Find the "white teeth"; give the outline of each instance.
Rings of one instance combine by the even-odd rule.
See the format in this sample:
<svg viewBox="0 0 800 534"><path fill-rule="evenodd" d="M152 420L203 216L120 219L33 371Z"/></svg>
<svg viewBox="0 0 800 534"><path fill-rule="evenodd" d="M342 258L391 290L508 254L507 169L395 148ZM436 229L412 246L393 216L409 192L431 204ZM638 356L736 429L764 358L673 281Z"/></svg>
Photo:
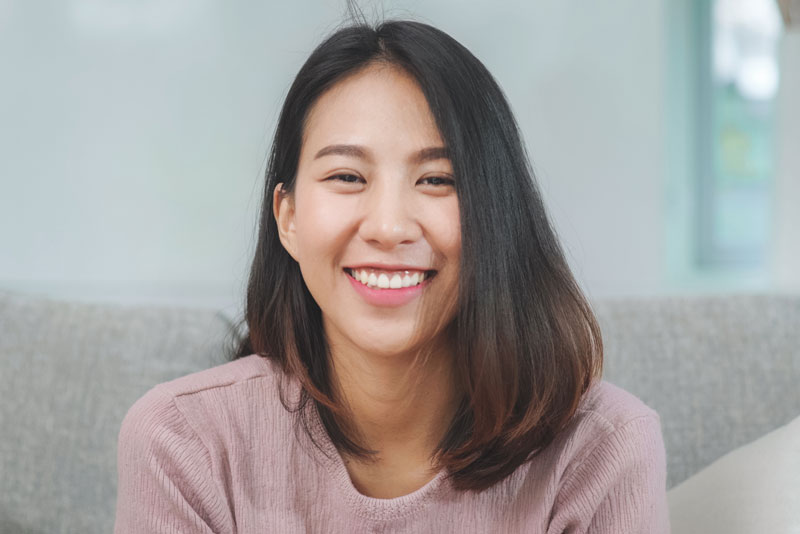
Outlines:
<svg viewBox="0 0 800 534"><path fill-rule="evenodd" d="M364 269L360 270L352 270L351 268L350 272L353 278L365 285L372 288L389 289L396 289L414 286L422 283L426 277L424 272L415 272L409 275L408 270L404 273L384 273L368 272Z"/></svg>

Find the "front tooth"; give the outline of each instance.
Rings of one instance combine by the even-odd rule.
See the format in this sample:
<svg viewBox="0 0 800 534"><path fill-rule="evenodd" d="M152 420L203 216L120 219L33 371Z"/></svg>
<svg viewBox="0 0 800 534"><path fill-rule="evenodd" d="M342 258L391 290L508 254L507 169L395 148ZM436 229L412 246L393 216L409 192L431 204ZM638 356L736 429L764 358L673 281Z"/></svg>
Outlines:
<svg viewBox="0 0 800 534"><path fill-rule="evenodd" d="M389 287L393 289L397 289L402 287L402 280L399 274L394 274L390 281Z"/></svg>
<svg viewBox="0 0 800 534"><path fill-rule="evenodd" d="M367 280L367 284L370 286L374 286L378 285L378 279L376 274L371 272L368 276Z"/></svg>
<svg viewBox="0 0 800 534"><path fill-rule="evenodd" d="M385 273L383 273L379 275L377 279L377 283L378 287L384 289L389 288L390 282L389 278L388 277Z"/></svg>
<svg viewBox="0 0 800 534"><path fill-rule="evenodd" d="M410 276L406 273L403 278L402 281L402 287L408 287L412 285L412 281Z"/></svg>

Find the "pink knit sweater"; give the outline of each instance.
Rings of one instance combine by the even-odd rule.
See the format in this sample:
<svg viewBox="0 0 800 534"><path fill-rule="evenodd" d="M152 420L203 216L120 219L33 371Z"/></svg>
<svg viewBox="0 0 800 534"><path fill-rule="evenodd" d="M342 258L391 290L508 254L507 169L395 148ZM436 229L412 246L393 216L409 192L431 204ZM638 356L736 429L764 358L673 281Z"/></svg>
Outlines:
<svg viewBox="0 0 800 534"><path fill-rule="evenodd" d="M666 495L666 461L658 414L631 394L607 382L597 382L585 396L569 427L549 446L502 481L483 492L457 492L440 473L416 492L392 499L374 499L358 493L351 481L341 458L317 418L312 429L328 456L312 446L302 431L295 432L292 415L284 409L277 394L278 366L254 354L244 358L158 385L145 394L130 409L121 426L118 449L118 489L115 534L198 533L359 533L363 532L446 533L556 533L661 534L669 532Z"/></svg>

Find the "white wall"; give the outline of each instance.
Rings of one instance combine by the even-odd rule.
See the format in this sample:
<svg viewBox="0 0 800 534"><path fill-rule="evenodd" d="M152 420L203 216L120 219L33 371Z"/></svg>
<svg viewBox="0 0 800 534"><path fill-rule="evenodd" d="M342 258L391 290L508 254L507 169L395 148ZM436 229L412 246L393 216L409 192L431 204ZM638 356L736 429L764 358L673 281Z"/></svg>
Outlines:
<svg viewBox="0 0 800 534"><path fill-rule="evenodd" d="M19 0L6 5L0 36L0 63L5 74L0 89L0 131L2 194L0 198L0 284L5 287L68 297L132 302L152 301L223 306L240 300L253 236L267 146L280 99L323 25L335 17L332 10L288 8L276 3L253 2L248 8L234 8L226 3L205 1L119 1L85 0L38 2Z"/></svg>
<svg viewBox="0 0 800 534"><path fill-rule="evenodd" d="M296 71L323 34L337 23L345 1L223 3L197 0L121 1L79 0L42 2L10 1L0 13L0 63L6 66L0 90L0 287L85 299L187 303L231 308L239 305L249 264L266 153L279 105ZM396 2L386 15L412 14L447 31L482 59L506 91L524 134L546 200L578 277L591 296L665 292L663 191L664 141L664 18L662 1L612 0L600 3L548 0L533 3L443 0L424 2Z"/></svg>

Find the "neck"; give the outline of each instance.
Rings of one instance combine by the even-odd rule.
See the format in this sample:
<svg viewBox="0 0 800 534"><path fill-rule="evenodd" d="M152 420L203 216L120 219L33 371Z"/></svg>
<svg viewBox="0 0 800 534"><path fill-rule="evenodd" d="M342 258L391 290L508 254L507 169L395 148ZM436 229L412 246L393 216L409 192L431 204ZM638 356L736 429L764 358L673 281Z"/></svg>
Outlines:
<svg viewBox="0 0 800 534"><path fill-rule="evenodd" d="M451 355L445 350L433 350L421 366L413 366L417 353L387 356L366 355L353 350L338 351L332 346L333 377L337 393L348 407L353 427L362 445L378 452L375 464L387 467L413 464L430 466L431 456L447 429L454 410L454 383L452 377Z"/></svg>

